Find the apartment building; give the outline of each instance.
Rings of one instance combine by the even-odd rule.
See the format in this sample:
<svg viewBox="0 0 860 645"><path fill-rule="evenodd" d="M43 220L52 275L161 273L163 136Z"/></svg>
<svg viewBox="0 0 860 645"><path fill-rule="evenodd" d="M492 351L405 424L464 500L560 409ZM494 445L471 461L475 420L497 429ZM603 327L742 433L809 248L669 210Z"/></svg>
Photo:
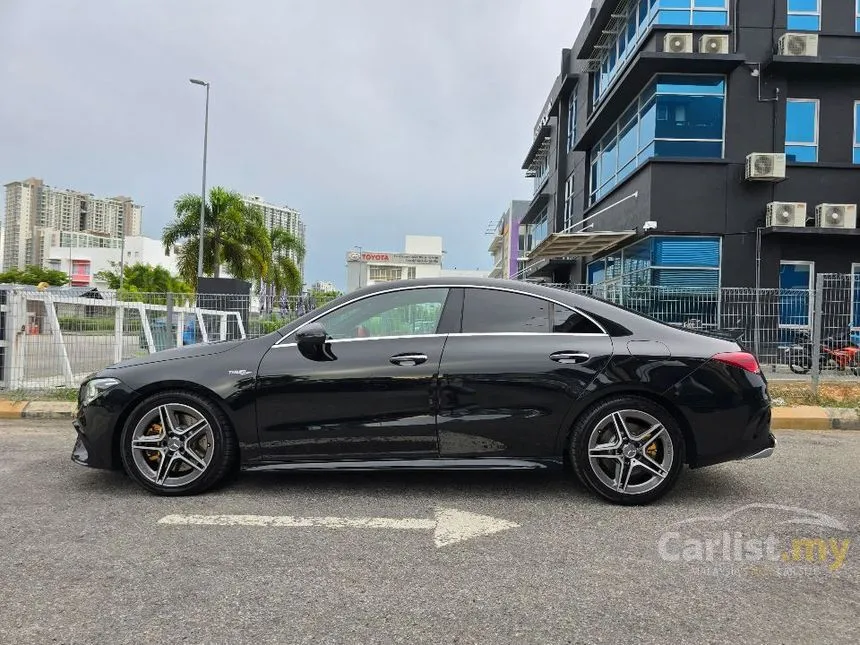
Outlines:
<svg viewBox="0 0 860 645"><path fill-rule="evenodd" d="M246 196L242 198L246 203L259 209L263 216L266 228L270 231L276 228L284 229L298 238L304 245L306 240L306 228L299 211L288 206L279 206L268 202L259 196ZM305 273L304 258L300 259L292 252L288 254L301 270L303 277Z"/></svg>

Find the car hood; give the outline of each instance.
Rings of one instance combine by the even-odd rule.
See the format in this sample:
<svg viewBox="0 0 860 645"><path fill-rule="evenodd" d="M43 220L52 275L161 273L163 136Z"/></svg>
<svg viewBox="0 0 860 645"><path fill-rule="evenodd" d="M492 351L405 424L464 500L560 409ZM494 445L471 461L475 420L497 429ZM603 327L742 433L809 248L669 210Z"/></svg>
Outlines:
<svg viewBox="0 0 860 645"><path fill-rule="evenodd" d="M197 344L178 348L161 351L141 357L127 360L108 366L106 370L122 369L139 365L149 364L167 361L199 357L217 354L232 350L247 341L241 340L221 341Z"/></svg>

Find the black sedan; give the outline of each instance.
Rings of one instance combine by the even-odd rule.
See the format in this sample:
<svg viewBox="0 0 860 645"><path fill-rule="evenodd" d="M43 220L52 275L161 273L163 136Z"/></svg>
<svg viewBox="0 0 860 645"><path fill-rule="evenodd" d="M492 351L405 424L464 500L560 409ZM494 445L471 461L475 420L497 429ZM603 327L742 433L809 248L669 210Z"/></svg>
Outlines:
<svg viewBox="0 0 860 645"><path fill-rule="evenodd" d="M523 282L434 279L381 284L344 296L269 335L250 340L212 343L165 351L111 366L90 377L80 388L73 461L97 468L124 469L147 490L164 495L194 494L212 488L237 469L537 469L568 464L587 488L615 503L642 504L659 498L674 485L684 464L695 468L732 460L770 456L775 446L767 385L756 360L732 340L670 326L600 300Z"/></svg>

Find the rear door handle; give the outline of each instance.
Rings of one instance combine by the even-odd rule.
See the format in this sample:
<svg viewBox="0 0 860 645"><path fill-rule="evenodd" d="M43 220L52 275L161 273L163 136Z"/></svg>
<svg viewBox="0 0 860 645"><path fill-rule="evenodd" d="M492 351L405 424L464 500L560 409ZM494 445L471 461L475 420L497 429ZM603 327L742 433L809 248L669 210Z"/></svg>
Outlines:
<svg viewBox="0 0 860 645"><path fill-rule="evenodd" d="M587 362L590 358L589 354L579 352L565 351L559 351L561 352L556 352L550 355L550 359L562 364L579 364Z"/></svg>
<svg viewBox="0 0 860 645"><path fill-rule="evenodd" d="M390 358L390 362L395 365L407 367L419 365L425 363L428 359L427 355L418 353L406 353L393 356Z"/></svg>

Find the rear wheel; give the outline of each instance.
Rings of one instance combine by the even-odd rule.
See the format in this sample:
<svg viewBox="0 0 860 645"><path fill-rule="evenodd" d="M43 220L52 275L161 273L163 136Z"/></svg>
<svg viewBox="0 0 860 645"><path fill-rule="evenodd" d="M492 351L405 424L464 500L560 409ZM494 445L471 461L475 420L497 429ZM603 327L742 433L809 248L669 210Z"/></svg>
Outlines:
<svg viewBox="0 0 860 645"><path fill-rule="evenodd" d="M158 495L186 495L204 492L223 481L238 457L237 441L224 413L209 400L196 394L174 391L153 395L137 406L128 419L121 437L121 456L126 471L143 487Z"/></svg>
<svg viewBox="0 0 860 645"><path fill-rule="evenodd" d="M578 478L590 489L612 502L629 505L647 504L661 497L675 485L685 459L685 446L683 436L673 416L651 400L635 396L620 396L602 402L589 409L577 420L571 435L570 458Z"/></svg>
<svg viewBox="0 0 860 645"><path fill-rule="evenodd" d="M792 353L788 356L789 367L792 372L798 374L807 374L811 369L811 358L802 353Z"/></svg>

